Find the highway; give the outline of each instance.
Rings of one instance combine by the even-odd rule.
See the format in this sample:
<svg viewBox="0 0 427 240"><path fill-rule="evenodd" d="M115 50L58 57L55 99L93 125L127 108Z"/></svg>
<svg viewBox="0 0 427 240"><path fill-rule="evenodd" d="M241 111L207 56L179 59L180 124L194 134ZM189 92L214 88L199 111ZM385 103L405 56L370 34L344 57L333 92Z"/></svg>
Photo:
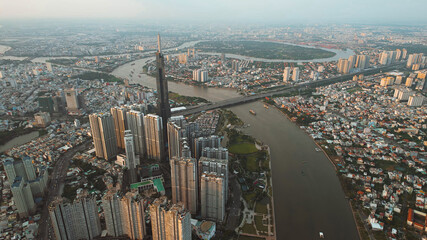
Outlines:
<svg viewBox="0 0 427 240"><path fill-rule="evenodd" d="M91 140L87 140L87 141L71 149L62 155L56 162L53 168L53 170L49 178L48 191L45 197L45 203L42 210L41 217L39 221L39 232L38 239L55 239L53 231L49 217L48 206L51 201L57 196L59 195L61 187L65 181L66 175L71 158L78 152L87 149L90 144Z"/></svg>
<svg viewBox="0 0 427 240"><path fill-rule="evenodd" d="M353 76L363 74L366 76L378 73L381 71L389 71L401 67L405 65L405 63L401 62L395 64L367 70L356 73L348 74L332 78L324 79L316 81L298 84L289 86L285 86L281 88L268 90L262 93L247 96L243 96L229 99L222 101L186 108L188 109L173 112L172 115L176 116L179 115L188 115L219 108L223 108L246 103L258 100L267 97L273 97L273 96L306 89L325 85L329 85L335 83L344 81L351 80Z"/></svg>

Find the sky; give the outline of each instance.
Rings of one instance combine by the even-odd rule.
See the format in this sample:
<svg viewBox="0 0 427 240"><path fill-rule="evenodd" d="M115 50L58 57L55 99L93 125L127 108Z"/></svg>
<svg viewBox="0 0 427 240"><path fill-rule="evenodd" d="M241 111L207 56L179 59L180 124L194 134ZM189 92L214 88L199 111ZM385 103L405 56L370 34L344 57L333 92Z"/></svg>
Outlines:
<svg viewBox="0 0 427 240"><path fill-rule="evenodd" d="M415 9L427 9L427 0L410 0L406 1L400 0L335 0L217 0L213 1L201 0L0 0L0 19L83 19L118 19L175 22L176 21L205 23L220 22L277 23L357 23L380 24L427 24L427 14Z"/></svg>

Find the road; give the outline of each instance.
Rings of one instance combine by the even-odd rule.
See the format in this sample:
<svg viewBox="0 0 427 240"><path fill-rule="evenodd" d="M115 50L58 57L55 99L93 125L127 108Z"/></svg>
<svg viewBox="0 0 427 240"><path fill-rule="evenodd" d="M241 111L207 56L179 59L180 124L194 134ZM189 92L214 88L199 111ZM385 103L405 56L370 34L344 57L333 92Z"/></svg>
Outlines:
<svg viewBox="0 0 427 240"><path fill-rule="evenodd" d="M89 144L92 140L87 140L87 141L71 149L65 153L56 161L49 179L48 189L48 193L45 197L46 201L43 207L41 218L39 222L39 239L54 239L53 229L51 227L51 223L49 220L48 204L59 194L61 187L64 183L69 164L71 159L77 152L82 151L88 148Z"/></svg>
<svg viewBox="0 0 427 240"><path fill-rule="evenodd" d="M204 111L233 106L250 102L267 97L271 97L275 95L279 95L295 91L326 85L349 80L354 76L359 74L370 75L378 73L381 71L388 71L396 69L396 67L401 67L406 63L399 63L387 66L371 69L356 73L348 74L342 76L305 83L302 83L290 86L286 86L282 88L278 89L274 89L261 93L248 96L244 96L228 99L226 100L188 108L184 110L173 112L172 115L186 115L198 113Z"/></svg>

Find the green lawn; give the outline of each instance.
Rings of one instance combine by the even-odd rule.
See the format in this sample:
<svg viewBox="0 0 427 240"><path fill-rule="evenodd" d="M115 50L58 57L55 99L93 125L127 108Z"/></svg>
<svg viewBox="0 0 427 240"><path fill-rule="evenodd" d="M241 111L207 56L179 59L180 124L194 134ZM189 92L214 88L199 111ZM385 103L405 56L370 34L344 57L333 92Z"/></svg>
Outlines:
<svg viewBox="0 0 427 240"><path fill-rule="evenodd" d="M255 221L256 227L258 231L263 231L267 232L268 231L268 227L264 225L263 226L262 220L262 216L255 216Z"/></svg>
<svg viewBox="0 0 427 240"><path fill-rule="evenodd" d="M240 229L245 233L252 234L256 234L256 231L252 224L246 224Z"/></svg>
<svg viewBox="0 0 427 240"><path fill-rule="evenodd" d="M255 207L255 212L264 214L268 214L268 212L267 205L260 202L257 202L256 206Z"/></svg>
<svg viewBox="0 0 427 240"><path fill-rule="evenodd" d="M248 208L252 208L253 204L254 200L255 202L256 193L254 192L248 192L247 194L243 193L243 197L247 203L248 204Z"/></svg>
<svg viewBox="0 0 427 240"><path fill-rule="evenodd" d="M230 153L239 154L248 154L253 153L258 151L253 143L243 142L241 143L237 143L230 146L229 151Z"/></svg>

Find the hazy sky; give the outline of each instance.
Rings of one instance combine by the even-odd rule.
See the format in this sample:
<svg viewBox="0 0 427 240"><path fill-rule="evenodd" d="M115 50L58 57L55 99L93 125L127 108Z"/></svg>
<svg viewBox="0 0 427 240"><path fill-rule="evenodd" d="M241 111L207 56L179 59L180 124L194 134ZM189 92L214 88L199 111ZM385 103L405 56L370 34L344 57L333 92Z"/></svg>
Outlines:
<svg viewBox="0 0 427 240"><path fill-rule="evenodd" d="M164 20L169 21L226 22L266 22L270 23L303 22L317 23L331 22L384 24L388 23L417 24L427 24L427 15L424 11L427 7L427 0L304 0L216 0L212 1L202 0L0 0L0 19L28 18L33 19L65 18L128 19L142 19L154 21Z"/></svg>

